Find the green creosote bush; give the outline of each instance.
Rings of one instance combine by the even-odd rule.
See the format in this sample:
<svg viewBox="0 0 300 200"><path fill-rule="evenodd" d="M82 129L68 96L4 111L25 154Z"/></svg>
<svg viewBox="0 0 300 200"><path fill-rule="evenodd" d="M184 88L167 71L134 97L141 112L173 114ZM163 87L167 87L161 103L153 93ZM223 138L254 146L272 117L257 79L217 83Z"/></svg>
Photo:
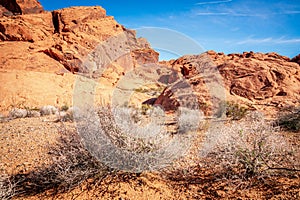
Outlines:
<svg viewBox="0 0 300 200"><path fill-rule="evenodd" d="M63 111L67 111L69 108L70 107L66 104L62 105L64 106L61 106L60 110Z"/></svg>
<svg viewBox="0 0 300 200"><path fill-rule="evenodd" d="M236 103L227 101L225 104L226 112L226 116L232 119L233 120L239 120L246 116L248 110L247 108L240 105Z"/></svg>
<svg viewBox="0 0 300 200"><path fill-rule="evenodd" d="M157 85L157 87L153 88L147 88L139 87L141 88L136 88L134 91L138 93L161 93L164 89L165 87L161 85Z"/></svg>
<svg viewBox="0 0 300 200"><path fill-rule="evenodd" d="M142 104L141 109L141 113L144 115L146 115L149 110L153 110L153 106L152 106L148 104Z"/></svg>

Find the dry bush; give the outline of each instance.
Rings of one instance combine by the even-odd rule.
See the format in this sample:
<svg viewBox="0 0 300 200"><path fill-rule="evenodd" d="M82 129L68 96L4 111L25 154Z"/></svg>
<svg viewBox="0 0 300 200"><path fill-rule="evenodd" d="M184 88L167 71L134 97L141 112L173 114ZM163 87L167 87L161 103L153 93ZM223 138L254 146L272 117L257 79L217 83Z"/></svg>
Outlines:
<svg viewBox="0 0 300 200"><path fill-rule="evenodd" d="M114 144L120 148L126 149L132 151L139 153L143 153L152 152L158 150L163 144L169 140L169 135L165 133L162 125L156 122L151 121L151 116L144 116L146 115L143 111L139 112L139 110L132 108L120 107L116 107L112 109L108 107L97 108L100 121L101 128ZM156 115L161 115L157 109ZM151 110L155 113L155 107Z"/></svg>
<svg viewBox="0 0 300 200"><path fill-rule="evenodd" d="M33 196L38 194L42 194L46 195L47 190L47 195L51 196L69 191L79 186L89 178L94 179L101 180L114 171L107 167L91 156L89 152L82 146L79 136L75 133L70 131L66 131L63 126L60 127L61 133L61 137L55 147L51 147L49 151L53 159L53 164L47 165L43 167L36 168L35 170L25 174L23 173L19 173L8 178L9 181L15 184L12 189L14 192L15 196L20 197ZM6 181L4 187L8 188L8 181Z"/></svg>
<svg viewBox="0 0 300 200"><path fill-rule="evenodd" d="M20 197L24 197L38 195L42 195L56 196L68 192L85 184L90 184L97 185L105 191L103 183L110 184L109 179L114 185L120 181L125 181L132 177L138 177L141 171L137 170L129 173L122 171L118 168L113 168L100 160L96 159L83 145L82 140L77 133L66 129L62 121L59 128L61 137L56 145L50 148L49 153L53 158L53 163L36 169L26 174L22 173L12 175L8 180L17 184L13 188L15 196ZM136 158L142 158L146 157L145 162L137 160L136 164L142 164L141 168L145 167L157 167L163 160L163 164L174 155L181 151L180 145L171 146L170 153L167 151L159 151L163 145L169 144L169 140L172 139L170 134L160 134L160 126L150 124L140 127L139 131L133 126L134 120L123 120L128 118L128 114L132 111L127 108L119 108L115 109L105 108L97 109L97 114L101 123L101 128L115 145L123 152L129 151L134 152L141 156ZM156 151L161 154L158 161L151 157L148 160L147 155L152 156L152 151L156 157ZM152 115L161 115L160 111L153 111ZM124 161L131 159L124 154ZM113 152L107 149L108 153L114 156ZM85 132L89 137L93 137L89 132ZM132 137L138 133L141 137ZM158 134L151 135L155 130ZM89 122L85 125L92 126ZM75 118L78 113L75 112ZM93 118L88 119L93 121ZM79 120L79 126L81 125Z"/></svg>
<svg viewBox="0 0 300 200"><path fill-rule="evenodd" d="M15 183L11 182L10 177L6 174L0 174L0 199L2 200L6 200L10 199L15 196Z"/></svg>
<svg viewBox="0 0 300 200"><path fill-rule="evenodd" d="M276 170L291 171L295 171L299 170L299 161L297 158L296 148L290 145L270 123L266 122L261 114L257 112L249 114L245 120L239 121L233 121L227 124L219 126L216 124L207 134L206 139L201 151L202 157L208 162L204 163L209 167L220 170L223 172L226 177L235 177L246 178L254 176L271 174L269 172Z"/></svg>
<svg viewBox="0 0 300 200"><path fill-rule="evenodd" d="M139 112L136 113L134 108L120 107L108 108L107 107L91 110L87 109L81 113L79 117L76 117L79 133L87 149L97 158L113 168L120 169L132 172L141 172L145 170L156 170L169 164L176 158L182 155L188 147L191 139L189 135L181 134L171 134L166 130L163 110L154 107L146 116Z"/></svg>
<svg viewBox="0 0 300 200"><path fill-rule="evenodd" d="M204 121L204 115L202 111L197 109L191 109L184 107L179 107L178 113L179 111L178 123L179 129L179 133L186 133L190 131L196 131L203 127Z"/></svg>
<svg viewBox="0 0 300 200"><path fill-rule="evenodd" d="M279 117L276 122L277 125L281 127L285 130L295 132L300 132L300 110L299 106L298 108L292 107L294 108L287 109L287 111L282 113Z"/></svg>

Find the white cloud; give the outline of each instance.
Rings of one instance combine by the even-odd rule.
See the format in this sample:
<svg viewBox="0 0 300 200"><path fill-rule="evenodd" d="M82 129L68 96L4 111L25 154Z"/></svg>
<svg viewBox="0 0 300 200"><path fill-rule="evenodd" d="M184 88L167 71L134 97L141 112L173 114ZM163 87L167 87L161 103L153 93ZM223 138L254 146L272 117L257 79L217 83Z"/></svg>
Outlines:
<svg viewBox="0 0 300 200"><path fill-rule="evenodd" d="M293 11L275 12L255 13L255 14L252 12L246 12L242 13L233 11L234 10L229 10L229 12L202 12L200 11L195 14L195 15L200 16L227 16L244 17L266 17L274 15L291 15L300 14L300 11Z"/></svg>
<svg viewBox="0 0 300 200"><path fill-rule="evenodd" d="M201 5L212 4L216 4L225 3L232 2L232 0L221 0L219 1L214 1L200 2L195 4L197 5Z"/></svg>
<svg viewBox="0 0 300 200"><path fill-rule="evenodd" d="M229 15L229 13L223 12L200 12L196 13L196 15L201 16L202 14L202 16L217 15Z"/></svg>
<svg viewBox="0 0 300 200"><path fill-rule="evenodd" d="M279 14L285 15L296 14L300 14L300 11L296 10L294 11L286 11L279 13L274 13L276 16L276 14L279 15L277 14L281 15Z"/></svg>
<svg viewBox="0 0 300 200"><path fill-rule="evenodd" d="M266 43L272 41L272 38L268 38L256 39L248 38L250 39L247 39L237 42L238 45L249 44L255 44Z"/></svg>
<svg viewBox="0 0 300 200"><path fill-rule="evenodd" d="M286 43L284 44L291 43L300 43L300 38L295 38L297 39L287 39L277 40L276 43L281 44Z"/></svg>
<svg viewBox="0 0 300 200"><path fill-rule="evenodd" d="M251 44L260 44L264 43L275 44L291 44L300 43L300 38L289 39L283 38L285 37L277 38L267 37L269 38L260 38L258 39L250 38L237 42L238 45Z"/></svg>
<svg viewBox="0 0 300 200"><path fill-rule="evenodd" d="M265 17L265 15L263 14L258 14L248 13L244 13L228 12L197 12L196 15L199 16L229 16L246 17Z"/></svg>

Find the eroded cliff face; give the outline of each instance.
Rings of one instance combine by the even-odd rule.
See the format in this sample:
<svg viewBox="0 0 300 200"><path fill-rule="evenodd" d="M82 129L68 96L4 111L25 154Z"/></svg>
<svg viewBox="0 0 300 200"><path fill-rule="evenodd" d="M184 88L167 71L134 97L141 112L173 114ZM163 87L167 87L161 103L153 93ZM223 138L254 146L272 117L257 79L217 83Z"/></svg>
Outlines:
<svg viewBox="0 0 300 200"><path fill-rule="evenodd" d="M58 106L65 104L71 105L73 100L73 92L77 78L83 76L98 83L95 94L95 100L107 104L120 79L123 79L126 73L147 64L155 64L154 67L140 68L137 73L138 78L150 79L150 88L157 90L154 95L135 93L136 88L132 88L132 100L140 104L150 99L153 104L161 105L168 111L176 110L180 105L200 108L208 116L220 101L231 101L252 109L257 109L270 113L275 113L280 108L291 105L298 105L300 100L300 80L299 55L292 59L273 53L261 53L245 52L241 54L226 54L209 51L203 54L186 56L173 60L158 63L158 53L152 49L146 39L136 38L135 32L127 29L116 21L113 17L106 15L106 11L101 7L72 7L50 12L44 11L40 4L36 0L16 1L8 1L0 0L0 73L1 85L0 110L7 110L13 107L37 107L48 104ZM161 94L157 95L160 87L166 87ZM222 92L226 95L223 99L217 94ZM134 80L125 79L128 81L134 84ZM145 91L149 89L142 88L137 90ZM140 69L148 71L143 74ZM213 75L218 73L220 77Z"/></svg>
<svg viewBox="0 0 300 200"><path fill-rule="evenodd" d="M0 58L1 62L0 69L0 78L2 83L0 87L1 93L1 104L0 109L5 110L15 106L37 107L45 104L58 105L67 104L71 105L72 101L72 94L74 87L74 82L79 74L95 79L100 79L104 82L100 89L108 99L110 95L110 90L120 77L127 71L143 63L150 63L158 61L158 53L153 50L145 39L136 38L134 31L128 29L116 22L114 18L106 15L106 11L101 7L97 6L91 7L74 7L48 12L32 8L38 8L39 2L32 0L26 1L15 1L13 5L20 7L22 12L16 12L6 4L11 1L1 1L1 9L5 12L11 11L11 14L5 15L0 18ZM102 87L110 88L104 91ZM119 45L124 44L122 49ZM101 60L106 62L100 64ZM96 67L91 67L91 65L96 65Z"/></svg>
<svg viewBox="0 0 300 200"><path fill-rule="evenodd" d="M192 89L197 96L200 106L202 105L204 111L211 114L205 107L212 108L213 104L212 89L218 90L218 84L216 88L208 88L209 82L220 82L213 76L205 79L205 74L202 69L208 66L202 61L206 59L211 59L208 65L217 70L222 77L222 82L219 87L224 86L226 97L226 101L231 101L252 109L264 110L266 114L274 114L283 107L300 105L300 67L297 61L297 57L291 60L287 57L279 55L276 53L264 53L245 52L242 54L232 54L226 55L222 53L217 53L213 51L209 51L201 55L189 56L184 56L174 61L170 61L167 65L181 73ZM169 90L174 86L170 86L158 98L156 103L161 104L168 109L176 107L179 102L174 102L174 96L178 95L175 89ZM204 63L199 65L199 63Z"/></svg>

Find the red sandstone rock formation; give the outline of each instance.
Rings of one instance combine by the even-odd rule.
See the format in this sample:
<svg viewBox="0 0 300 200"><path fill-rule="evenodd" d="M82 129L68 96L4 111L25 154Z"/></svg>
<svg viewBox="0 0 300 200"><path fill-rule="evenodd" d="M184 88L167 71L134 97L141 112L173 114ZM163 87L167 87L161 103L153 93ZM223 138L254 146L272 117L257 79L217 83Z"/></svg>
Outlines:
<svg viewBox="0 0 300 200"><path fill-rule="evenodd" d="M8 12L8 11L14 14L29 14L40 13L44 11L43 8L39 2L35 0L0 0L0 5L6 9L7 10L0 11L0 16L2 15L6 15L8 14L3 12Z"/></svg>
<svg viewBox="0 0 300 200"><path fill-rule="evenodd" d="M293 62L295 62L299 64L300 66L300 54L299 54L290 60Z"/></svg>
<svg viewBox="0 0 300 200"><path fill-rule="evenodd" d="M279 55L276 53L269 53L265 54L261 53L245 52L242 54L232 54L226 55L222 53L217 53L213 51L209 51L202 55L211 59L211 67L216 66L222 78L226 91L226 101L233 101L255 109L266 110L267 113L286 106L299 104L300 100L300 66L296 63L297 57L292 60L292 63L288 57ZM169 66L175 69L183 75L190 86L198 97L200 105L208 105L210 108L213 104L211 98L210 90L207 86L207 80L203 79L203 72L200 70L205 67L203 61L203 57L197 56L185 56L169 63ZM166 109L171 108L178 107L178 103L174 101L174 94L170 94L170 90L167 90L158 98L156 103L161 102ZM210 81L214 81L211 77Z"/></svg>
<svg viewBox="0 0 300 200"><path fill-rule="evenodd" d="M100 79L103 83L98 90L102 92L101 97L109 97L114 87L125 73L139 66L158 62L158 53L153 50L145 39L135 38L135 32L127 29L115 21L113 17L106 15L106 11L101 7L74 7L48 12L44 11L38 1L30 0L23 1L19 0L13 1L0 0L0 74L1 86L0 110L18 106L36 107L47 104L56 105L71 104L76 75L80 74L95 79ZM234 101L251 108L269 111L285 106L298 104L300 100L300 78L299 55L292 59L273 53L262 54L264 53L245 52L241 54L226 54L209 51L202 55L184 56L175 60L161 63L162 67L173 68L173 73L147 72L147 76L153 74L161 84L169 85L157 99L154 103L161 105L167 110L174 110L180 105L191 107L199 106L208 115L219 100L213 93L223 92L227 95L225 101ZM220 77L214 76L215 72L220 72ZM224 86L224 91L218 91L222 86ZM196 96L197 103L194 102Z"/></svg>
<svg viewBox="0 0 300 200"><path fill-rule="evenodd" d="M109 87L113 86L123 73L140 64L158 62L158 53L153 50L145 39L135 38L135 32L127 29L115 21L113 17L106 15L106 11L101 7L97 6L91 7L75 7L67 8L50 12L41 12L38 1L31 1L1 1L1 6L2 16L0 19L0 59L1 63L0 70L0 78L2 83L0 87L1 95L0 101L1 103L0 110L4 110L14 106L23 106L34 107L49 104L54 105L71 104L72 100L72 94L74 87L74 81L76 77L71 73L89 74L90 77L97 78L104 77L105 85ZM87 66L87 60L92 57L95 59L91 62L97 67ZM12 8L13 6L20 7L21 12L17 12ZM98 63L104 59L105 63ZM108 97L110 92L106 91Z"/></svg>

